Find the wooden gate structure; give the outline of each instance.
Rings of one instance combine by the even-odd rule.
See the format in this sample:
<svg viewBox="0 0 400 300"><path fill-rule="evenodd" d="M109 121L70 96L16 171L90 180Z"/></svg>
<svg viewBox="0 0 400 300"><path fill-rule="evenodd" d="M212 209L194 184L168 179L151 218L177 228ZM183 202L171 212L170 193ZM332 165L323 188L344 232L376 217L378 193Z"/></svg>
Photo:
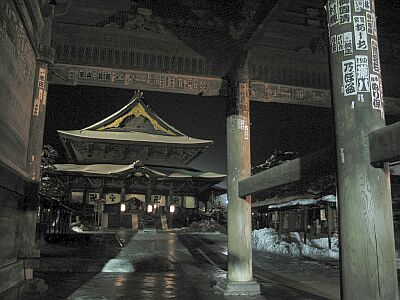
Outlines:
<svg viewBox="0 0 400 300"><path fill-rule="evenodd" d="M226 294L258 294L261 290L252 275L251 240L251 194L282 184L299 180L324 168L337 166L338 174L338 193L340 216L341 270L341 293L343 299L398 299L388 165L400 160L400 123L385 127L383 102L387 114L400 114L399 50L400 42L392 37L391 32L377 31L374 0L335 0L323 1L253 0L234 5L219 0L212 4L206 0L175 1L169 6L160 6L157 1L99 0L0 0L0 101L3 108L0 112L0 227L3 236L0 245L0 297L19 299L32 279L32 261L39 256L34 243L40 164L48 84L81 85L123 88L206 96L219 96L227 101L228 221L228 279L218 283L214 291ZM333 103L336 127L336 162L319 153L294 160L250 177L250 101L273 102L328 107ZM381 94L383 81L385 97Z"/></svg>

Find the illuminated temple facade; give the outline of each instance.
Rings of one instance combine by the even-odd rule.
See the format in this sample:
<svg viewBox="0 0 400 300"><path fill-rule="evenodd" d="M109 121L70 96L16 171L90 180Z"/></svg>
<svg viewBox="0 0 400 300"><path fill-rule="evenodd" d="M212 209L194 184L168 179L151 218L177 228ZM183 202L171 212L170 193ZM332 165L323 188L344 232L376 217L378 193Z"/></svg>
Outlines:
<svg viewBox="0 0 400 300"><path fill-rule="evenodd" d="M142 100L142 93L137 92L128 104L110 116L90 126L80 130L58 131L69 160L69 164L56 164L52 173L61 178L67 187L66 198L70 206L90 214L103 211L102 223L103 227L130 227L137 228L142 221L141 216L148 215L150 209L152 214L163 215L171 213L183 213L186 217L196 211L200 201L207 202L211 192L211 187L224 179L225 175L193 169L187 165L211 145L213 141L191 138L168 124L152 111Z"/></svg>

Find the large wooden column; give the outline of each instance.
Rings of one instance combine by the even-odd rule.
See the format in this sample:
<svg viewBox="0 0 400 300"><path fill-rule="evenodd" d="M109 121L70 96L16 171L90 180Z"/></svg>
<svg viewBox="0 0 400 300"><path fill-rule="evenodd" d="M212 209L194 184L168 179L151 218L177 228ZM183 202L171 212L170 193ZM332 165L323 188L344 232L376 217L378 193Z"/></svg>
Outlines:
<svg viewBox="0 0 400 300"><path fill-rule="evenodd" d="M39 265L40 252L35 241L35 234L37 214L39 185L41 174L41 156L43 143L47 90L48 86L47 74L48 76L48 65L54 60L54 51L50 43L53 12L53 6L44 4L40 7L43 20L43 28L41 28L41 37L37 53L35 75L33 85L33 92L29 131L29 137L26 161L26 168L29 179L26 184L25 189L24 202L21 208L21 213L19 217L17 229L17 234L19 238L18 249L18 259L23 262L25 279L33 279L33 269ZM34 278L35 281L40 282L41 289L45 288L44 280Z"/></svg>
<svg viewBox="0 0 400 300"><path fill-rule="evenodd" d="M387 163L380 168L371 167L370 160L368 133L385 126L380 64L376 28L374 1L348 1L328 0L327 5L328 22L330 37L330 46L333 104L335 115L337 150L339 214L340 229L341 271L341 299L398 299L398 285L395 261L393 223L389 171Z"/></svg>
<svg viewBox="0 0 400 300"><path fill-rule="evenodd" d="M252 246L251 239L252 235L251 220L251 196L248 196L244 199L239 197L238 184L239 180L243 179L251 175L250 145L249 94L249 81L247 57L244 57L237 68L231 75L229 82L229 88L230 92L228 96L227 107L227 168L228 200L228 278L218 283L215 289L218 292L222 292L226 295L253 295L260 294L260 288L258 283L253 281L252 268Z"/></svg>
<svg viewBox="0 0 400 300"><path fill-rule="evenodd" d="M54 62L54 50L51 46L52 21L54 13L54 6L50 5L44 5L42 9L43 19L44 24L41 37L41 41L39 49L39 53L36 64L35 77L33 92L32 109L29 136L29 143L27 153L27 164L28 172L32 181L40 181L41 155L42 151L46 108L46 102L48 86L48 65Z"/></svg>

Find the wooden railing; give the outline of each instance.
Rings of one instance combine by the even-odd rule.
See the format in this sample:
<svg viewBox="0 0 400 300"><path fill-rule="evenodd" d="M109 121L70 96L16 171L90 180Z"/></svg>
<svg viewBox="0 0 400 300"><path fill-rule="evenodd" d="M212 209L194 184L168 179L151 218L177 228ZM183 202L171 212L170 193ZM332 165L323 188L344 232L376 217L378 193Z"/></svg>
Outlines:
<svg viewBox="0 0 400 300"><path fill-rule="evenodd" d="M38 218L38 234L47 238L59 237L71 234L71 222L73 215L79 215L79 213L71 208L70 208L57 199L40 195L39 200L40 206Z"/></svg>

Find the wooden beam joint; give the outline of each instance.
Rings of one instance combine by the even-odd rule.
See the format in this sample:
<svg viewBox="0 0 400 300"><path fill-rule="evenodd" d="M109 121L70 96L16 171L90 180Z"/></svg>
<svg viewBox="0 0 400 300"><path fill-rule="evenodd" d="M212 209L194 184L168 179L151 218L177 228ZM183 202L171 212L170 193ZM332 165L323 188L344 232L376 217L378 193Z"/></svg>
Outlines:
<svg viewBox="0 0 400 300"><path fill-rule="evenodd" d="M328 148L308 155L303 157L292 160L244 179L239 182L239 196L243 198L251 194L264 191L271 188L293 182L303 180L315 175L325 175L334 172L336 163L334 157L335 157L333 149Z"/></svg>
<svg viewBox="0 0 400 300"><path fill-rule="evenodd" d="M398 122L379 129L369 133L369 139L370 159L371 165L377 168L382 168L384 163L387 162L391 163L393 162L400 161L400 122Z"/></svg>

